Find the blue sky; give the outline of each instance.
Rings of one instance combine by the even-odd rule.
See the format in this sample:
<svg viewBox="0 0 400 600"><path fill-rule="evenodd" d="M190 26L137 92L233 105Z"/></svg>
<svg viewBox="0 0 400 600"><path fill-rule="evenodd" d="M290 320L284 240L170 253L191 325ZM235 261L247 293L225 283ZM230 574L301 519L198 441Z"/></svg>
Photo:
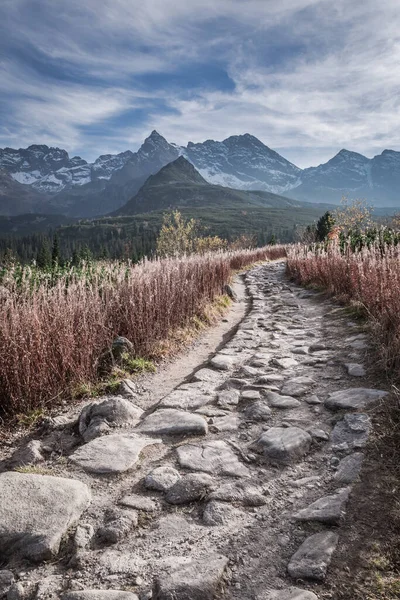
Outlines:
<svg viewBox="0 0 400 600"><path fill-rule="evenodd" d="M181 144L212 139L221 140L233 134L251 133L301 167L325 162L343 147L372 156L385 148L400 149L400 2L395 0L226 0L0 0L0 146L24 147L32 143L57 145L91 160L104 153L136 149L152 129L156 129L170 141Z"/></svg>

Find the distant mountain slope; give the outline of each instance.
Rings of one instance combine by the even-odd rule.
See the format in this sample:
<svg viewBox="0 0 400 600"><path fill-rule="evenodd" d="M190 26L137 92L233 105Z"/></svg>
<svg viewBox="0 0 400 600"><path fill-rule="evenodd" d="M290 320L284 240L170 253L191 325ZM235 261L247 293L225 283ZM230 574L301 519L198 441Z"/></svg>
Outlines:
<svg viewBox="0 0 400 600"><path fill-rule="evenodd" d="M158 173L149 177L145 183L134 197L126 204L113 214L116 215L130 215L174 208L191 207L212 207L221 209L228 207L239 211L249 206L289 207L301 206L301 203L274 194L263 192L252 193L211 184L205 180L188 160L182 156L162 168Z"/></svg>
<svg viewBox="0 0 400 600"><path fill-rule="evenodd" d="M188 158L205 178L211 183L233 188L265 190L275 193L281 193L299 185L301 170L264 144L255 137L249 134L232 136L221 142L210 140L196 144L189 142L187 147L183 149L184 156Z"/></svg>
<svg viewBox="0 0 400 600"><path fill-rule="evenodd" d="M18 214L33 212L40 212L43 208L47 207L47 198L37 192L29 186L24 185L13 179L9 173L3 169L0 169L0 214L8 216Z"/></svg>

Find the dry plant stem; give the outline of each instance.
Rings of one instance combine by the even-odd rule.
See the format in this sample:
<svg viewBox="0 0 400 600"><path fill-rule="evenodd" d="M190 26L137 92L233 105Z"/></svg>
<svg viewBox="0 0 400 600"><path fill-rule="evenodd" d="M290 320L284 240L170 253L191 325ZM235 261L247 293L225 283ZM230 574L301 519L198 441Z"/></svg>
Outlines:
<svg viewBox="0 0 400 600"><path fill-rule="evenodd" d="M221 295L233 272L257 261L279 258L285 255L285 247L276 246L252 250L212 253L184 258L147 261L135 266L110 263L100 263L78 273L72 270L52 282L27 269L16 277L11 268L2 279L0 303L0 412L9 415L28 412L48 404L52 398L68 397L70 390L83 382L97 381L99 360L116 335L125 336L132 342L135 356L150 358L161 341L167 340L176 329L185 328L194 317L201 317L205 306Z"/></svg>

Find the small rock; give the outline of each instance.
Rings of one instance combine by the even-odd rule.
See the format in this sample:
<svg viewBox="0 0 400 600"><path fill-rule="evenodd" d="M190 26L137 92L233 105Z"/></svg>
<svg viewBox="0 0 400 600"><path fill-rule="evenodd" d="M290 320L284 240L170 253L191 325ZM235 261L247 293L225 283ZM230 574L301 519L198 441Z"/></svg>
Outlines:
<svg viewBox="0 0 400 600"><path fill-rule="evenodd" d="M162 574L157 577L154 584L153 593L154 600L214 600L218 587L229 560L225 556L210 554L205 558L198 559L175 557L170 557L170 567Z"/></svg>
<svg viewBox="0 0 400 600"><path fill-rule="evenodd" d="M340 484L347 484L352 483L356 480L360 473L363 460L364 460L364 453L354 453L342 459L338 465L337 470L334 476L335 481Z"/></svg>
<svg viewBox="0 0 400 600"><path fill-rule="evenodd" d="M127 378L122 380L119 386L118 391L118 395L128 398L134 398L138 397L139 389L136 383L130 379Z"/></svg>
<svg viewBox="0 0 400 600"><path fill-rule="evenodd" d="M315 405L322 404L322 401L316 395L312 395L305 399L307 403L311 405Z"/></svg>
<svg viewBox="0 0 400 600"><path fill-rule="evenodd" d="M329 439L329 434L324 431L324 430L316 428L310 428L312 429L308 429L308 433L315 439L324 441L328 441Z"/></svg>
<svg viewBox="0 0 400 600"><path fill-rule="evenodd" d="M121 336L117 336L112 343L111 351L115 360L118 361L120 360L123 354L128 353L128 354L133 353L134 347L131 341L126 338Z"/></svg>
<svg viewBox="0 0 400 600"><path fill-rule="evenodd" d="M295 579L311 579L321 581L325 579L327 569L330 563L333 553L335 550L339 539L336 533L329 531L326 531L309 536L303 543L291 559L288 566L289 575Z"/></svg>
<svg viewBox="0 0 400 600"><path fill-rule="evenodd" d="M228 407L237 406L239 402L240 394L238 390L234 389L227 389L218 393L217 405L221 407Z"/></svg>
<svg viewBox="0 0 400 600"><path fill-rule="evenodd" d="M349 375L356 377L364 377L366 374L365 368L361 364L355 363L346 363L345 366L347 370Z"/></svg>
<svg viewBox="0 0 400 600"><path fill-rule="evenodd" d="M290 409L299 407L302 404L298 400L290 396L284 396L271 391L266 393L266 397L269 403L270 407L274 408L285 409Z"/></svg>
<svg viewBox="0 0 400 600"><path fill-rule="evenodd" d="M261 398L260 393L258 390L246 390L241 392L241 399L244 400L258 400Z"/></svg>
<svg viewBox="0 0 400 600"><path fill-rule="evenodd" d="M211 500L218 500L224 502L239 502L246 506L253 507L257 507L265 505L267 501L264 495L255 487L240 481L238 482L221 484L217 489L210 493L209 498Z"/></svg>
<svg viewBox="0 0 400 600"><path fill-rule="evenodd" d="M4 596L7 593L11 586L14 582L14 576L12 572L8 570L0 570L0 598Z"/></svg>
<svg viewBox="0 0 400 600"><path fill-rule="evenodd" d="M62 595L62 600L139 600L139 597L135 593L118 590L83 590L81 591L73 591L67 592Z"/></svg>
<svg viewBox="0 0 400 600"><path fill-rule="evenodd" d="M345 417L335 425L331 435L331 441L335 449L340 450L344 450L361 448L365 446L368 440L371 424L369 416L365 414L358 413L345 415Z"/></svg>
<svg viewBox="0 0 400 600"><path fill-rule="evenodd" d="M13 454L7 463L8 469L16 469L17 467L21 467L29 465L34 465L43 462L44 458L42 454L42 445L40 440L32 440L21 448L17 449Z"/></svg>
<svg viewBox="0 0 400 600"><path fill-rule="evenodd" d="M279 383L284 381L284 377L285 376L272 373L270 374L264 375L260 377L256 380L256 383L260 384Z"/></svg>
<svg viewBox="0 0 400 600"><path fill-rule="evenodd" d="M80 550L85 549L89 546L92 539L94 535L94 529L91 524L85 523L80 523L77 527L75 532L74 539L74 544L76 549Z"/></svg>
<svg viewBox="0 0 400 600"><path fill-rule="evenodd" d="M203 522L209 526L221 526L230 524L231 526L240 516L240 511L225 502L219 502L215 500L212 500L208 502L203 514Z"/></svg>
<svg viewBox="0 0 400 600"><path fill-rule="evenodd" d="M289 463L293 461L301 459L309 449L312 441L311 436L305 431L300 428L290 426L286 428L282 427L273 427L261 435L257 442L267 457L273 460L284 463Z"/></svg>
<svg viewBox="0 0 400 600"><path fill-rule="evenodd" d="M102 435L109 433L113 428L137 424L143 411L128 400L121 397L113 397L97 402L92 402L84 407L79 418L79 432L86 443Z"/></svg>
<svg viewBox="0 0 400 600"><path fill-rule="evenodd" d="M301 521L316 521L333 525L338 525L343 514L345 505L348 499L350 490L347 488L343 488L334 494L321 498L310 505L306 508L299 511L294 515L294 519Z"/></svg>
<svg viewBox="0 0 400 600"><path fill-rule="evenodd" d="M137 527L138 521L138 516L136 511L123 511L111 510L106 517L106 522L104 526L98 529L97 534L102 541L109 544L114 544L126 537L129 532L134 528Z"/></svg>
<svg viewBox="0 0 400 600"><path fill-rule="evenodd" d="M260 400L255 402L248 406L245 410L245 415L247 419L254 421L266 421L270 420L272 412L266 402Z"/></svg>
<svg viewBox="0 0 400 600"><path fill-rule="evenodd" d="M318 600L317 596L313 593L309 591L297 588L292 587L282 590L271 590L261 595L257 596L257 600Z"/></svg>
<svg viewBox="0 0 400 600"><path fill-rule="evenodd" d="M154 412L145 418L137 429L148 434L163 435L206 435L208 431L208 427L204 418L200 415L174 409L159 409Z"/></svg>
<svg viewBox="0 0 400 600"><path fill-rule="evenodd" d="M171 504L184 504L205 498L215 485L211 476L204 473L193 473L184 476L171 487L167 492L165 500Z"/></svg>
<svg viewBox="0 0 400 600"><path fill-rule="evenodd" d="M155 502L149 498L135 494L130 494L124 496L118 503L119 505L131 508L148 512L153 512L157 510L157 506Z"/></svg>
<svg viewBox="0 0 400 600"><path fill-rule="evenodd" d="M165 492L169 490L180 478L180 474L177 470L170 466L162 466L155 469L148 474L145 479L145 487L149 489Z"/></svg>
<svg viewBox="0 0 400 600"><path fill-rule="evenodd" d="M24 600L27 596L27 591L24 587L21 582L17 582L12 584L7 593L7 600Z"/></svg>
<svg viewBox="0 0 400 600"><path fill-rule="evenodd" d="M278 367L282 369L288 369L297 365L298 363L297 361L292 358L275 358L271 360L271 365L277 366Z"/></svg>
<svg viewBox="0 0 400 600"><path fill-rule="evenodd" d="M210 362L211 366L216 369L224 371L228 371L233 369L235 364L235 360L230 356L226 355L218 354L212 358Z"/></svg>

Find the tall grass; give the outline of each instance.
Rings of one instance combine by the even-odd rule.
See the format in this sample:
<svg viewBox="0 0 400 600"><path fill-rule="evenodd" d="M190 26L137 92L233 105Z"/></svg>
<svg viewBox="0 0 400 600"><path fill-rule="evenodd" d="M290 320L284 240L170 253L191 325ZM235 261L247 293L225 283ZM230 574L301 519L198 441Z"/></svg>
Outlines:
<svg viewBox="0 0 400 600"><path fill-rule="evenodd" d="M343 254L336 245L330 245L326 248L294 246L288 251L287 269L290 276L303 285L313 284L326 290L345 302L356 304L362 308L370 320L374 328L384 367L394 369L396 376L400 377L400 247L375 245L358 251L352 251L349 247Z"/></svg>
<svg viewBox="0 0 400 600"><path fill-rule="evenodd" d="M126 337L132 342L135 356L150 357L157 343L167 339L176 328L184 327L192 317L201 315L206 305L223 293L233 271L257 261L278 258L285 254L284 247L268 247L261 249L144 262L138 266L100 263L79 270L70 269L56 275L18 266L9 268L1 273L0 298L0 411L9 415L48 405L60 398L67 398L74 386L84 382L94 382L98 376L99 360L117 335Z"/></svg>

